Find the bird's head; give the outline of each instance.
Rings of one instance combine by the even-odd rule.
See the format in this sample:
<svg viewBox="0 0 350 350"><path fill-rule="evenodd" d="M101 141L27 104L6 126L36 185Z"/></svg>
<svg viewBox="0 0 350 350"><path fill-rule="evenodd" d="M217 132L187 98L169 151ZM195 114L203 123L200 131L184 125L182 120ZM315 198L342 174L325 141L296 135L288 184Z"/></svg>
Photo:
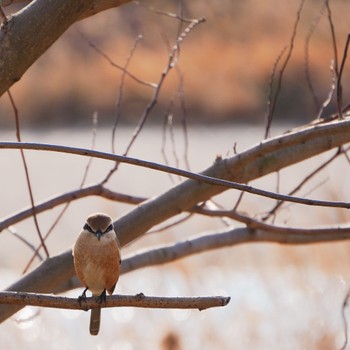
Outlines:
<svg viewBox="0 0 350 350"><path fill-rule="evenodd" d="M113 223L112 219L107 215L102 213L97 213L90 215L87 219L85 224L83 228L87 231L95 235L99 241L101 237L102 236L107 233L114 230Z"/></svg>

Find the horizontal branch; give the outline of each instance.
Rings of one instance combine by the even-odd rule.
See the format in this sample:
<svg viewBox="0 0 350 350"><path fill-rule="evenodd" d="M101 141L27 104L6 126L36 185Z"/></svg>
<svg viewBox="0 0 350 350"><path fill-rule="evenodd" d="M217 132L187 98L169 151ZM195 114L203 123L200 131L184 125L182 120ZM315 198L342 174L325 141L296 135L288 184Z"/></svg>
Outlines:
<svg viewBox="0 0 350 350"><path fill-rule="evenodd" d="M285 233L285 226L279 226L273 231L266 231L259 229L254 229L246 227L238 228L229 227L218 231L208 232L198 235L190 237L182 241L162 246L144 251L123 259L121 267L122 274L131 272L141 268L153 266L172 262L182 258L216 249L225 248L239 244L266 242L271 242L289 245L295 245L342 241L350 239L350 229L333 228L323 228L313 229L295 228Z"/></svg>
<svg viewBox="0 0 350 350"><path fill-rule="evenodd" d="M193 309L204 310L209 308L226 306L230 302L230 297L217 296L197 297L163 297L147 296L142 293L134 295L116 295L108 296L105 302L99 303L97 298L88 298L80 304L77 298L60 297L56 296L21 292L0 292L0 304L6 304L24 306L33 306L53 308L77 310L87 310L98 307L104 308L119 307L159 308L172 309Z"/></svg>
<svg viewBox="0 0 350 350"><path fill-rule="evenodd" d="M317 230L304 234L302 229L298 232L291 234L284 234L283 228L278 232L268 232L246 228L233 228L231 227L224 230L206 233L172 244L162 246L138 253L132 256L123 258L121 268L121 273L124 274L143 268L172 262L179 259L215 249L224 248L239 244L259 242L272 242L284 244L305 244L325 242L331 242L350 239L350 233L339 232L335 229L333 233L324 233L323 229ZM79 287L79 283L75 275L71 250L69 250L59 255L47 259L34 270L12 285L7 288L7 290L18 291L29 291L44 290L44 292L63 292L67 290ZM22 305L0 305L0 323L4 321L16 312L21 309ZM56 279L47 278L52 271L55 271ZM43 280L47 282L43 286Z"/></svg>

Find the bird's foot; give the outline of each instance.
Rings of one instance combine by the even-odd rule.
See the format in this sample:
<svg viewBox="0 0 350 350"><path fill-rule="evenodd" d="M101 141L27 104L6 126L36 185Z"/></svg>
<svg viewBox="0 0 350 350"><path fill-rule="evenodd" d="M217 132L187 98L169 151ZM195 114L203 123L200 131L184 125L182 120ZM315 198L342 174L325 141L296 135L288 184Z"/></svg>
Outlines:
<svg viewBox="0 0 350 350"><path fill-rule="evenodd" d="M103 291L97 299L98 299L99 304L103 303L102 302L106 303L106 289L103 290Z"/></svg>
<svg viewBox="0 0 350 350"><path fill-rule="evenodd" d="M86 292L88 289L89 288L85 288L82 294L82 296L81 294L78 298L78 302L80 306L81 308L82 306L82 302L86 303Z"/></svg>

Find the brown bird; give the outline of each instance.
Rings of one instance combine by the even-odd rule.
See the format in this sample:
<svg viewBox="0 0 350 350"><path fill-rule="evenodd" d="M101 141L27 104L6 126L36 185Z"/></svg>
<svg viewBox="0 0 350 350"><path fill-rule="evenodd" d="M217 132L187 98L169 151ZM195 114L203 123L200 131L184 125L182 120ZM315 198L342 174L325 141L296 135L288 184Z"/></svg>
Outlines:
<svg viewBox="0 0 350 350"><path fill-rule="evenodd" d="M120 274L120 245L113 226L113 221L108 215L101 213L96 213L89 216L73 247L73 252L75 271L81 283L86 287L79 299L79 301L86 299L86 291L89 289L94 297L98 297L100 303L106 300L106 291L111 295L114 290ZM91 310L90 325L90 335L97 335L100 327L100 318L101 308L96 308Z"/></svg>

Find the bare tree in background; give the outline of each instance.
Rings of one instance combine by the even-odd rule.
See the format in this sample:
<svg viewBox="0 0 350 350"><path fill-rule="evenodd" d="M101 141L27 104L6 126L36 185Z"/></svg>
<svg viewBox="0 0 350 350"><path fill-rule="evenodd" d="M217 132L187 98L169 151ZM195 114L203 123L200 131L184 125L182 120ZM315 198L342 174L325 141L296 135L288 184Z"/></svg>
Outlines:
<svg viewBox="0 0 350 350"><path fill-rule="evenodd" d="M164 82L170 71L177 68L182 43L203 23L204 19L187 19L181 14L165 14L177 18L179 22L179 30L176 41L169 48L168 61L157 82L146 82L134 76L127 67L138 44L137 39L124 66L118 66L123 72L117 104L122 104L123 79L133 79L153 90L152 97L141 116L130 142L122 155L114 154L114 135L111 153L62 146L20 142L20 116L10 89L39 57L74 23L104 10L121 5L130 1L95 0L91 1L54 1L36 0L19 12L7 17L2 17L0 36L0 94L11 99L16 120L17 142L0 142L0 149L17 149L21 151L32 206L0 221L0 232L32 216L36 223L40 214L49 209L65 204L58 221L71 202L90 196L98 196L119 202L133 204L135 208L114 222L121 245L125 246L160 224L185 212L185 219L198 214L222 219L227 225L219 232L201 233L194 237L136 255L123 261L122 273L148 266L166 263L193 254L247 242L276 242L284 244L302 244L346 240L350 238L350 225L304 228L275 224L281 208L288 203L295 203L307 209L311 206L350 209L350 204L346 199L336 201L308 198L299 194L304 185L319 172L340 158L349 163L347 144L350 140L350 120L347 114L348 108L343 100L342 83L344 68L347 58L348 40L343 50L338 50L334 34L333 85L330 89L330 97L336 100L336 114L324 116L324 109L329 101L320 105L318 118L309 124L269 139L275 108L283 79L283 75L292 52L299 19L303 9L304 1L300 3L289 44L276 60L271 76L265 139L259 144L247 150L226 158L218 157L214 163L200 173L129 157L129 152L156 104ZM112 163L111 171L98 183L86 187L84 179L80 187L40 203L36 202L31 193L31 185L23 150L28 150L52 152L52 158L58 152L84 157L106 159ZM44 233L36 226L41 245L35 249L33 258L44 255L43 262L12 285L8 287L7 291L41 293L58 293L78 286L74 272L71 249L57 256L51 256L46 240L51 231ZM147 168L181 177L184 181L152 199L140 198L108 189L107 185L121 163ZM334 150L334 154L323 164L303 175L298 185L288 195L248 186L249 182L330 150ZM271 199L271 209L258 218L255 213L241 213L239 201L228 208L222 208L216 205L213 199L216 195L229 190L239 191ZM0 320L4 321L26 304L47 306L53 305L55 301L27 294L22 299L10 293L1 293L0 298ZM335 32L329 2L325 1L322 11L328 16L331 34ZM76 307L59 299L55 307ZM15 1L2 0L2 6L6 6ZM92 48L104 55L92 42ZM118 114L113 129L118 127ZM225 305L229 300L225 300L218 305ZM210 307L206 304L196 308ZM242 224L240 228L235 227L237 223Z"/></svg>

